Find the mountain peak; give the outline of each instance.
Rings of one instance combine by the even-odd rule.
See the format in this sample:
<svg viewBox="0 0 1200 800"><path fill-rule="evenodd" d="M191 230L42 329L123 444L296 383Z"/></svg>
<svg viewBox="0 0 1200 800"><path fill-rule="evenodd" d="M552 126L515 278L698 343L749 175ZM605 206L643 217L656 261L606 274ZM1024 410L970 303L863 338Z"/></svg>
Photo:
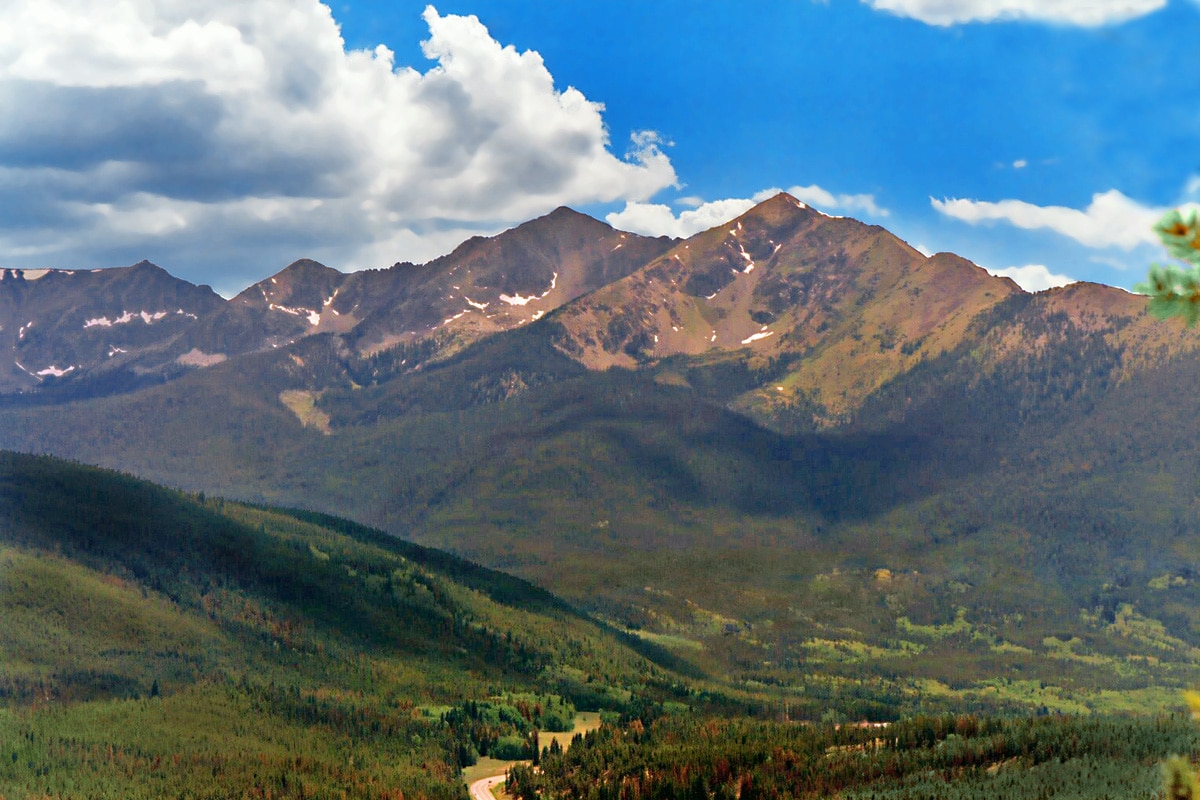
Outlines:
<svg viewBox="0 0 1200 800"><path fill-rule="evenodd" d="M605 222L565 206L560 206L550 213L526 222L500 235L501 237L516 233L539 232L544 230L555 231L566 231L584 233L597 236L612 232L613 228Z"/></svg>
<svg viewBox="0 0 1200 800"><path fill-rule="evenodd" d="M778 225L788 221L807 218L817 214L815 210L788 193L782 191L757 204L735 220L758 219L770 225Z"/></svg>
<svg viewBox="0 0 1200 800"><path fill-rule="evenodd" d="M298 259L273 275L249 287L234 298L239 304L266 305L270 308L282 308L305 307L306 312L309 308L320 308L320 304L343 282L346 276L337 270L310 259Z"/></svg>
<svg viewBox="0 0 1200 800"><path fill-rule="evenodd" d="M1037 300L1048 309L1066 312L1077 325L1091 329L1118 319L1128 320L1142 315L1146 307L1146 298L1119 288L1090 282L1080 281L1060 287L1052 288L1036 294Z"/></svg>
<svg viewBox="0 0 1200 800"><path fill-rule="evenodd" d="M801 210L811 210L809 206L798 199L786 191L781 191L760 203L755 207L766 210L777 208Z"/></svg>
<svg viewBox="0 0 1200 800"><path fill-rule="evenodd" d="M595 219L589 216L564 205L558 207L548 214L544 215L541 219L565 219L580 218Z"/></svg>
<svg viewBox="0 0 1200 800"><path fill-rule="evenodd" d="M346 276L341 272L311 259L303 258L291 263L271 276L249 287L240 294L257 296L268 286L284 286L293 287L314 282L324 284L330 281L339 281Z"/></svg>
<svg viewBox="0 0 1200 800"><path fill-rule="evenodd" d="M337 275L342 276L341 272L314 260L306 258L302 258L293 262L277 273L274 277L278 278L286 275L295 275L309 277Z"/></svg>
<svg viewBox="0 0 1200 800"><path fill-rule="evenodd" d="M148 260L144 259L126 268L130 273L152 275L159 275L174 278L168 271Z"/></svg>
<svg viewBox="0 0 1200 800"><path fill-rule="evenodd" d="M815 220L824 216L786 192L781 192L755 205L728 222L697 234L691 238L696 239L725 236L735 231L755 232L777 242L788 238L801 228L813 224Z"/></svg>

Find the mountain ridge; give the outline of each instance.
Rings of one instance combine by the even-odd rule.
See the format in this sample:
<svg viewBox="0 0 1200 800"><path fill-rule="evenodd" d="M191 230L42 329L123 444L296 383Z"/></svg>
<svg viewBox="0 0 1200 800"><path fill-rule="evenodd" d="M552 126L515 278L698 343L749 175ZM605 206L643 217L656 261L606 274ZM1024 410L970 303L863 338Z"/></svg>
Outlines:
<svg viewBox="0 0 1200 800"><path fill-rule="evenodd" d="M111 377L117 371L169 380L190 369L208 367L231 357L282 348L312 334L331 333L341 336L356 353L370 355L403 344L432 340L438 352L449 353L482 336L529 324L556 307L625 274L670 242L618 231L599 221L564 207L493 237L473 237L446 255L420 266L404 261L386 269L344 273L309 259L300 259L225 301L206 287L196 287L148 263L85 273L71 270L0 270L0 285L0 335L7 333L14 362L0 376L0 395L52 388L66 376L78 386L90 379ZM140 317L150 326L167 315L158 308L115 310L114 300L99 296L96 284L127 284L114 290L129 305L148 288L168 280L178 295L205 294L206 302L179 308L181 316L195 324L160 326L128 348L128 338L110 340L123 357L109 362L116 352L100 353L98 330L85 340L65 332L74 321L54 312L61 305L105 327ZM39 292L25 287L48 278L57 292ZM40 334L26 342L26 332L36 327ZM119 390L119 377L104 384ZM44 343L39 351L32 343L35 337ZM39 300L53 293L53 302Z"/></svg>
<svg viewBox="0 0 1200 800"><path fill-rule="evenodd" d="M1028 324L1007 327L1004 334L985 330L994 310L1031 296L1043 315L1063 314L1082 330L1102 331L1106 342L1124 351L1117 381L1198 345L1197 339L1147 318L1141 298L1110 286L1078 285L1032 294L952 253L924 255L881 227L822 213L781 192L726 223L682 240L640 237L564 207L493 237L473 237L428 264L398 263L384 269L345 273L308 259L299 260L223 302L201 287L208 301L199 314L181 308L167 326L159 310L105 317L99 308L80 314L109 325L55 339L55 327L33 322L44 343L32 370L20 358L34 352L26 338L18 281L0 282L0 336L18 334L7 382L0 372L0 399L48 402L126 391L256 353L285 352L307 337L330 336L323 379L311 375L299 389L318 392L350 383L380 383L460 351L481 339L547 319L554 348L589 369L653 369L663 381L688 382L675 366L691 371L741 364L764 379L723 400L731 407L781 431L836 427L853 419L872 395L924 363L979 339L988 360L1002 360L1043 344L1027 337ZM184 290L191 286L146 263L98 273L114 280L143 273ZM138 341L103 345L112 321L145 321ZM97 303L87 292L64 292L78 310Z"/></svg>
<svg viewBox="0 0 1200 800"><path fill-rule="evenodd" d="M933 691L966 685L984 703L996 671L1012 667L1047 684L1012 702L1074 709L1075 686L1108 681L1147 692L1180 682L1197 641L1200 563L1191 556L1200 432L1187 412L1166 431L1152 422L1194 406L1196 334L1150 319L1140 297L1090 284L1031 295L951 254L926 257L881 228L825 216L781 196L735 221L682 241L631 239L565 212L517 235L471 241L435 270L406 269L401 300L427 316L404 316L394 304L366 328L294 337L137 392L32 408L0 407L0 446L103 464L194 491L338 514L517 573L736 682L787 686L810 661L837 680L866 671ZM268 279L245 299L305 332L318 303L352 317L357 299L336 272L305 262ZM472 339L460 325L489 322L478 289L529 301L502 304L521 325ZM399 318L418 321L425 336L374 349ZM621 275L528 321L565 291L569 271L582 288ZM375 290L394 277L385 269L354 279ZM648 257L613 261L638 246Z"/></svg>

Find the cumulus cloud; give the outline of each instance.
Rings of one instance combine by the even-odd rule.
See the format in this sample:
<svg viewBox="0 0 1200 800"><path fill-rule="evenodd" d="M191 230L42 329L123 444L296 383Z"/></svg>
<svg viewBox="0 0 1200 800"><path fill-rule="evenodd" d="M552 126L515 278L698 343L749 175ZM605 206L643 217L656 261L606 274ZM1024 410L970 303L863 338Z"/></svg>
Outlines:
<svg viewBox="0 0 1200 800"><path fill-rule="evenodd" d="M1078 281L1065 275L1051 273L1047 266L1036 264L1029 265L986 270L993 275L1010 278L1026 291L1033 292L1064 286Z"/></svg>
<svg viewBox="0 0 1200 800"><path fill-rule="evenodd" d="M615 228L651 236L665 235L674 237L685 238L729 221L744 213L755 205L754 200L733 198L700 203L697 207L683 211L676 216L669 205L633 202L627 202L624 209L607 215L605 220Z"/></svg>
<svg viewBox="0 0 1200 800"><path fill-rule="evenodd" d="M768 188L756 193L750 198L729 198L705 202L697 197L679 198L678 204L693 207L676 214L669 205L640 202L627 202L623 210L607 214L606 221L612 226L620 229L652 236L664 235L685 238L725 223L741 215L757 204L779 193L779 188ZM844 211L885 218L891 212L878 206L873 196L868 194L849 195L832 193L816 185L808 186L793 186L785 191L801 201L822 211Z"/></svg>
<svg viewBox="0 0 1200 800"><path fill-rule="evenodd" d="M475 16L442 16L431 6L423 14L430 36L421 46L432 63L425 71L395 64L391 50L347 51L329 7L315 0L119 0L101 7L83 0L9 0L0 5L0 203L21 212L0 220L0 259L8 266L96 266L103 257L123 263L149 255L170 268L219 269L219 254L242 248L243 259L280 258L283 241L298 249L287 258L322 252L342 269L431 257L454 243L452 235L493 231L564 204L645 200L677 180L663 143L654 132L635 131L615 156L599 105L573 87L559 89L539 54L501 45ZM260 277L264 265L256 264L246 281ZM385 246L410 247L385 255Z"/></svg>
<svg viewBox="0 0 1200 800"><path fill-rule="evenodd" d="M1151 228L1167 209L1148 207L1138 203L1116 190L1094 194L1091 203L1084 209L1055 206L1039 206L1020 200L1005 200L994 202L961 199L931 200L932 206L941 213L973 225L985 222L1004 222L1025 229L1048 229L1092 248L1116 247L1128 251L1142 244L1158 242Z"/></svg>
<svg viewBox="0 0 1200 800"><path fill-rule="evenodd" d="M961 23L1023 20L1090 27L1118 23L1149 14L1167 6L1167 0L1091 0L1087 3L1076 0L861 0L872 8L919 20L931 25L948 26Z"/></svg>

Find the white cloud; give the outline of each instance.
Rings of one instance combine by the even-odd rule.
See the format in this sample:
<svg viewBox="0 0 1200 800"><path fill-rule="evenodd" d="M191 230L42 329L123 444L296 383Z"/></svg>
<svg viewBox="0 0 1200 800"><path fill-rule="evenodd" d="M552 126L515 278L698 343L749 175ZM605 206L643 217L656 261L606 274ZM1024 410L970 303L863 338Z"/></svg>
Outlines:
<svg viewBox="0 0 1200 800"><path fill-rule="evenodd" d="M873 195L867 194L834 194L816 185L810 186L794 186L786 191L793 196L809 205L824 211L844 211L878 217L886 217L890 215L889 211L878 206Z"/></svg>
<svg viewBox="0 0 1200 800"><path fill-rule="evenodd" d="M931 197L931 205L941 213L973 225L991 221L1005 222L1026 229L1048 229L1093 248L1116 247L1128 251L1142 244L1157 242L1152 227L1167 209L1143 206L1115 189L1093 195L1091 203L1083 210L1059 206L1039 206L1019 200L1005 200L994 202L959 199L938 200Z"/></svg>
<svg viewBox="0 0 1200 800"><path fill-rule="evenodd" d="M705 202L699 197L680 198L675 203L694 207L676 215L668 205L629 201L621 211L608 214L605 218L609 224L620 229L652 236L665 235L684 238L725 223L743 214L755 205L781 192L779 188L768 188L756 193L750 198L731 198ZM836 195L818 186L793 186L785 191L805 203L823 211L843 210L849 212L886 217L891 212L878 206L872 195Z"/></svg>
<svg viewBox="0 0 1200 800"><path fill-rule="evenodd" d="M902 16L916 19L931 25L946 26L968 22L987 22L1021 20L1083 26L1095 26L1118 23L1149 14L1167 6L1167 0L1055 0L861 0L873 8Z"/></svg>
<svg viewBox="0 0 1200 800"><path fill-rule="evenodd" d="M610 213L605 217L608 223L618 229L654 236L665 235L684 238L725 223L743 214L755 205L755 201L746 199L726 199L702 203L694 209L682 211L677 217L668 205L633 202L628 202L622 211Z"/></svg>
<svg viewBox="0 0 1200 800"><path fill-rule="evenodd" d="M1032 264L1029 265L986 270L993 275L1010 278L1026 291L1031 292L1037 292L1052 288L1064 286L1078 281L1073 278L1063 275L1051 273L1045 265Z"/></svg>
<svg viewBox="0 0 1200 800"><path fill-rule="evenodd" d="M501 46L475 17L423 13L431 35L422 50L435 63L425 71L396 66L391 50L347 51L329 7L315 0L118 0L100 5L88 0L8 0L0 6L0 207L18 210L0 220L0 248L8 258L59 266L93 266L152 257L172 269L230 262L221 255L236 253L259 274L267 257L280 266L283 243L304 249L285 258L322 251L335 267L350 268L432 257L453 234L490 232L564 204L644 200L677 180L663 143L654 132L633 132L625 158L613 154L600 105L573 88L558 89L539 53ZM380 260L382 246L409 246Z"/></svg>

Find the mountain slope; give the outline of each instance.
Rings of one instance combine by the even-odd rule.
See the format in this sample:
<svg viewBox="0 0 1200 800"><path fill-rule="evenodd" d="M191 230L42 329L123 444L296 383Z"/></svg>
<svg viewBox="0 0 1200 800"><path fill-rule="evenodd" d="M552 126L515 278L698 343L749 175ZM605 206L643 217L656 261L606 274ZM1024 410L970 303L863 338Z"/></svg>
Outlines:
<svg viewBox="0 0 1200 800"><path fill-rule="evenodd" d="M951 393L952 407L936 391L885 426L791 437L770 433L683 387L662 386L650 372L564 373L507 399L475 397L462 378L489 363L516 364L504 354L505 336L397 380L408 389L381 419L335 413L331 436L304 429L279 406L271 429L250 402L210 416L191 381L216 376L226 365L144 394L135 418L161 418L154 404L178 390L180 404L160 430L171 446L155 452L137 440L116 397L107 421L87 420L78 407L24 410L15 430L53 430L83 458L107 459L218 491L334 510L535 580L744 688L798 682L813 699L846 681L866 681L883 709L930 701L927 692L985 707L1113 708L1162 702L1166 688L1192 682L1197 582L1186 544L1196 531L1186 520L1196 487L1163 474L1163 442L1131 430L1108 436L1123 410L1153 391L1172 403L1196 377L1170 369L1109 386L1086 382L1079 392L1048 392L1034 415L1021 412L1026 385L1055 386L1080 363L1033 358L1003 377L1004 393L974 383L969 354L949 353L912 372ZM990 695L997 671L1018 670L1041 687ZM1183 433L1169 462L1180 467L1196 457L1200 434ZM1060 354L1095 352L1071 334ZM554 326L541 323L520 332L527 340ZM206 437L188 436L204 418ZM813 686L811 674L833 683Z"/></svg>
<svg viewBox="0 0 1200 800"><path fill-rule="evenodd" d="M500 737L516 735L522 746L531 728L549 723L542 709L572 715L572 702L622 708L635 689L641 698L670 697L680 677L655 665L551 595L516 579L337 520L186 496L115 474L46 459L0 453L0 687L0 730L13 754L0 765L0 790L7 796L239 796L464 797L458 770ZM462 703L510 714L492 724L456 725L418 706Z"/></svg>
<svg viewBox="0 0 1200 800"><path fill-rule="evenodd" d="M749 349L757 358L783 360L789 365L757 403L764 405L786 403L803 396L821 408L826 422L834 421L857 407L872 391L919 362L960 343L972 318L1020 290L1009 280L995 277L949 253L927 258L882 229L847 219L828 217L781 193L728 223L690 238L631 276L563 309L556 317L567 332L558 345L593 368L629 366L677 354L710 356Z"/></svg>
<svg viewBox="0 0 1200 800"><path fill-rule="evenodd" d="M664 237L654 239L618 231L603 223L564 207L496 237L470 239L450 254L421 267L398 264L387 273L410 272L410 284L403 297L382 299L362 315L363 323L355 333L359 351L371 352L395 342L434 334L473 337L525 325L568 301L629 274L672 244Z"/></svg>
<svg viewBox="0 0 1200 800"><path fill-rule="evenodd" d="M1189 464L1200 458L1200 434L1189 421L1153 430L1193 396L1196 335L1147 319L1139 297L1090 284L1030 295L954 256L923 257L881 229L823 216L781 195L730 224L680 243L615 282L581 295L538 321L467 343L452 326L487 315L475 308L428 338L371 354L366 316L348 333L319 332L126 396L44 408L0 409L0 443L116 466L194 490L336 512L533 579L742 687L803 685L806 698L818 697L809 676L883 697L892 708L948 696L976 703L1079 710L1088 703L1133 704L1194 679L1196 583L1188 543L1196 534ZM534 264L525 286L501 285L509 237L468 243L437 272L409 271L408 297L417 297L420 279L455 304L482 287L457 282L468 269L495 292L527 299L559 285L549 248L540 262L523 246L510 263ZM262 284L258 299L301 332L318 305L357 314L337 274L309 263ZM600 225L565 213L539 221L538 243L560 224L583 231L561 241L615 245ZM1033 677L1017 688L994 682L1006 670ZM1084 686L1115 692L1097 699Z"/></svg>
<svg viewBox="0 0 1200 800"><path fill-rule="evenodd" d="M209 287L198 287L176 278L146 261L127 268L76 272L60 270L0 270L0 347L11 354L0 368L0 394L33 389L82 372L94 377L118 373L131 384L136 384L137 364L146 362L158 369L172 360L163 354L191 323L214 312L225 303Z"/></svg>
<svg viewBox="0 0 1200 800"><path fill-rule="evenodd" d="M307 259L298 261L225 302L206 287L194 287L145 262L130 268L74 272L58 270L0 270L0 345L11 348L14 357L0 374L0 396L54 387L54 393L42 392L46 401L132 390L148 382L160 382L197 368L210 367L232 357L277 349L314 334L336 334L346 352L366 357L404 345L416 348L427 357L452 352L480 337L526 325L564 303L625 276L671 246L672 242L620 232L601 222L563 207L494 237L470 239L448 255L424 265L400 263L388 269L345 274Z"/></svg>

